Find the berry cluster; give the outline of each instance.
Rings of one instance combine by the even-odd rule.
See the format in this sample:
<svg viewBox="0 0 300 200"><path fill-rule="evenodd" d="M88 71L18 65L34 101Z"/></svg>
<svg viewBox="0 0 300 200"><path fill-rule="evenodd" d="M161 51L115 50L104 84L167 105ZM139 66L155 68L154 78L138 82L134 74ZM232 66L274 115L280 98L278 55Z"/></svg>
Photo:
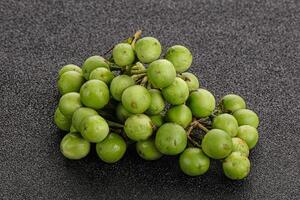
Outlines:
<svg viewBox="0 0 300 200"><path fill-rule="evenodd" d="M152 37L146 37L140 38L142 32L138 31L134 36L116 45L112 49L105 53L105 57L111 53L110 57L106 59L100 56L92 56L85 60L81 68L72 64L66 65L59 71L58 86L61 96L54 118L58 128L69 133L65 135L60 144L62 154L69 159L80 159L86 156L90 151L91 147L90 143L96 143L96 151L100 159L107 163L115 163L123 157L128 145L135 145L138 155L145 160L156 160L165 155L179 155L179 164L182 171L187 175L196 176L204 174L209 168L211 159L216 159L221 161L225 175L231 179L244 179L250 172L249 150L255 147L258 140L258 131L259 119L256 113L246 108L246 103L240 96L233 94L225 95L216 106L215 97L207 90L200 87L198 79L194 74L186 72L192 63L192 54L185 46L176 45L169 48L161 59L162 48L160 42Z"/></svg>

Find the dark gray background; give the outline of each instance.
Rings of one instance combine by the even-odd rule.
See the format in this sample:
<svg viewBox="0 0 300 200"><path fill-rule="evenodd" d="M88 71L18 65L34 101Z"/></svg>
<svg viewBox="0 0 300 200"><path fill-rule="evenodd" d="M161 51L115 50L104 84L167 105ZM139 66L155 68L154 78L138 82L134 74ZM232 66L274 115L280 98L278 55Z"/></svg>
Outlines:
<svg viewBox="0 0 300 200"><path fill-rule="evenodd" d="M144 0L128 1L33 1L1 0L0 5L0 174L0 199L170 199L300 199L299 155L300 129L299 122L300 108L299 73L300 8L299 1L252 1L237 0L225 1L214 0L208 1L150 1ZM193 178L188 177L180 172L176 157L164 158L155 162L146 162L139 158L131 149L119 163L112 165L105 164L99 161L94 153L80 161L68 161L59 153L59 143L62 136L53 123L53 115L59 96L56 87L57 72L62 65L70 63L81 65L86 57L96 54L102 54L114 44L131 35L138 29L144 29L144 36L156 36L165 48L175 44L184 44L192 51L194 58L191 70L200 78L202 86L209 89L218 99L228 93L236 93L241 95L247 100L248 106L259 114L261 120L259 143L250 156L252 167L249 177L243 181L231 181L225 178L218 163L213 163L209 172L204 176Z"/></svg>

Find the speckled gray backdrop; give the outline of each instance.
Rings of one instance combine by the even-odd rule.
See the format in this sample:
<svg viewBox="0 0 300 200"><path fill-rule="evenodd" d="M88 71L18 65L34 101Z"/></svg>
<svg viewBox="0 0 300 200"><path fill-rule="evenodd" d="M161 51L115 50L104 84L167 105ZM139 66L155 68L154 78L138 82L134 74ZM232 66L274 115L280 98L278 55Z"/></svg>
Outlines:
<svg viewBox="0 0 300 200"><path fill-rule="evenodd" d="M300 3L295 0L261 1L249 0L165 1L138 0L134 1L93 1L89 0L73 1L33 1L1 0L0 6L0 199L198 199L299 199L300 178L299 173L300 141L299 110L300 88L299 79ZM144 35L150 35L158 38L165 48L178 43L185 45L192 51L194 58L191 70L199 76L203 87L207 88L218 98L227 93L238 93L246 99L249 107L257 112L261 119L259 144L251 153L250 159L252 164L251 174L246 180L233 182L225 178L218 163L213 163L210 171L204 176L192 178L182 175L177 164L177 158L163 158L156 162L144 162L131 149L120 162L114 165L105 164L99 161L94 153L82 161L69 161L63 158L59 151L59 145L62 135L53 124L52 117L59 98L56 83L57 72L62 65L69 63L81 65L84 59L93 54L101 54L117 42L131 35L136 29L144 29Z"/></svg>

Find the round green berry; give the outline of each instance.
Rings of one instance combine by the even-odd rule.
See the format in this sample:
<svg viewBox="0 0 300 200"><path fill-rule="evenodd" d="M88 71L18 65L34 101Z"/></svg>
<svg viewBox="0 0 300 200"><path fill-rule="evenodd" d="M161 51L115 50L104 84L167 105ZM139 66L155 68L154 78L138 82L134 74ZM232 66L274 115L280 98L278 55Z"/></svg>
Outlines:
<svg viewBox="0 0 300 200"><path fill-rule="evenodd" d="M116 109L116 115L118 119L122 122L125 122L127 118L131 116L132 114L133 116L133 114L126 110L122 104L123 103L119 103Z"/></svg>
<svg viewBox="0 0 300 200"><path fill-rule="evenodd" d="M69 71L64 73L60 76L60 77L57 84L59 90L62 95L71 92L77 92L79 91L81 87L84 82L84 80L83 76L79 73L75 71Z"/></svg>
<svg viewBox="0 0 300 200"><path fill-rule="evenodd" d="M193 116L200 118L204 118L210 116L214 110L215 108L215 99L213 95L208 91L204 89L199 89L197 90L192 92L189 97L187 103L193 114Z"/></svg>
<svg viewBox="0 0 300 200"><path fill-rule="evenodd" d="M192 62L192 57L193 59L191 52L185 47L180 45L176 45L169 48L165 56L166 59L172 62L177 72L183 72L185 71L191 66Z"/></svg>
<svg viewBox="0 0 300 200"><path fill-rule="evenodd" d="M232 115L224 113L219 115L214 118L212 124L212 128L216 129L220 129L225 131L226 132L232 137L236 136L237 134L238 127L238 123L236 119Z"/></svg>
<svg viewBox="0 0 300 200"><path fill-rule="evenodd" d="M124 129L124 130L127 136L132 140L136 141L145 140L149 138L152 134L153 130L152 123L151 119L146 115L142 114L138 114L130 116L125 122Z"/></svg>
<svg viewBox="0 0 300 200"><path fill-rule="evenodd" d="M237 138L238 137L245 141L250 149L254 148L258 141L259 136L258 133L257 129L249 125L243 125L238 128Z"/></svg>
<svg viewBox="0 0 300 200"><path fill-rule="evenodd" d="M251 110L247 109L239 109L233 113L233 115L236 119L239 125L240 126L245 125L249 125L255 128L257 128L259 124L259 119L256 113Z"/></svg>
<svg viewBox="0 0 300 200"><path fill-rule="evenodd" d="M160 59L155 61L150 64L147 70L147 75L150 83L156 88L164 88L171 85L174 81L176 77L176 72L174 67L172 63L167 60L163 59Z"/></svg>
<svg viewBox="0 0 300 200"><path fill-rule="evenodd" d="M153 115L149 116L152 122L155 127L161 127L159 126L163 125L164 121L164 116L161 114L157 114L159 115Z"/></svg>
<svg viewBox="0 0 300 200"><path fill-rule="evenodd" d="M156 89L151 89L150 88L149 93L151 97L151 103L149 107L146 112L147 114L151 115L155 115L160 113L164 110L165 104L164 100L160 91Z"/></svg>
<svg viewBox="0 0 300 200"><path fill-rule="evenodd" d="M95 55L97 56L92 56L86 59L84 63L83 64L82 69L84 78L87 80L89 79L90 74L94 69L99 68L105 68L109 69L109 66L105 59L103 57L99 56Z"/></svg>
<svg viewBox="0 0 300 200"><path fill-rule="evenodd" d="M78 108L74 113L72 117L72 125L76 130L81 131L82 129L82 123L86 117L92 116L94 115L98 115L98 113L94 110L90 108L84 107L80 107L82 108Z"/></svg>
<svg viewBox="0 0 300 200"><path fill-rule="evenodd" d="M156 134L155 140L155 144L158 150L162 153L168 155L176 155L182 152L186 148L187 142L187 137L186 132L181 126L174 123L164 123L158 130Z"/></svg>
<svg viewBox="0 0 300 200"><path fill-rule="evenodd" d="M192 114L191 110L187 106L183 104L184 105L175 106L171 107L167 112L166 117L167 121L176 123L180 125L184 128L186 128L192 121Z"/></svg>
<svg viewBox="0 0 300 200"><path fill-rule="evenodd" d="M162 155L157 149L155 145L155 141L152 139L147 139L149 140L138 141L136 144L136 150L139 156L144 159L147 160L156 160L163 156Z"/></svg>
<svg viewBox="0 0 300 200"><path fill-rule="evenodd" d="M138 58L142 63L150 63L159 58L162 50L160 42L156 39L152 37L145 37L143 38L138 40L136 44L135 45L135 51Z"/></svg>
<svg viewBox="0 0 300 200"><path fill-rule="evenodd" d="M114 77L114 75L109 69L105 68L97 68L95 69L90 73L89 80L94 80L92 79L100 80L104 82L108 85L110 84Z"/></svg>
<svg viewBox="0 0 300 200"><path fill-rule="evenodd" d="M234 112L240 109L244 109L246 108L246 104L243 98L238 95L232 94L228 94L223 97L221 101L223 109L226 112Z"/></svg>
<svg viewBox="0 0 300 200"><path fill-rule="evenodd" d="M198 89L200 85L197 77L193 74L189 72L185 72L181 74L181 77L187 84L190 92L191 91Z"/></svg>
<svg viewBox="0 0 300 200"><path fill-rule="evenodd" d="M129 76L125 75L122 75L115 77L112 81L110 85L110 91L113 98L118 101L121 101L122 95L125 89L129 87L134 85L135 83L135 81Z"/></svg>
<svg viewBox="0 0 300 200"><path fill-rule="evenodd" d="M54 119L56 126L60 129L64 131L69 131L70 129L71 124L71 120L63 115L57 107L54 115Z"/></svg>
<svg viewBox="0 0 300 200"><path fill-rule="evenodd" d="M246 142L243 140L237 137L233 137L235 138L232 138L233 147L232 152L238 152L242 154L244 156L248 157L249 155L249 148Z"/></svg>
<svg viewBox="0 0 300 200"><path fill-rule="evenodd" d="M97 80L89 80L81 87L80 92L80 97L83 104L88 107L95 109L100 109L104 107L109 101L110 96L109 94L109 90L107 86L103 81Z"/></svg>
<svg viewBox="0 0 300 200"><path fill-rule="evenodd" d="M101 142L96 144L96 151L98 155L101 160L107 163L114 163L120 160L124 155L126 151L126 144L123 138L117 134L115 133L111 133Z"/></svg>
<svg viewBox="0 0 300 200"><path fill-rule="evenodd" d="M173 105L179 105L185 103L189 96L189 90L187 84L180 78L176 77L174 81L171 85L167 87L162 89L162 94L166 101Z"/></svg>
<svg viewBox="0 0 300 200"><path fill-rule="evenodd" d="M60 98L59 103L59 109L62 114L69 119L71 119L73 114L78 108L82 107L81 101L80 98L80 94L75 92L72 92L70 93L65 94Z"/></svg>
<svg viewBox="0 0 300 200"><path fill-rule="evenodd" d="M124 91L122 95L122 104L126 110L127 110L132 113L137 114L145 112L149 107L151 103L151 97L148 91L145 87L138 85L133 85L135 86L131 86L124 90Z"/></svg>
<svg viewBox="0 0 300 200"><path fill-rule="evenodd" d="M64 66L60 69L59 73L59 77L66 72L70 71L74 71L77 72L82 75L82 69L79 67L73 64L69 64Z"/></svg>
<svg viewBox="0 0 300 200"><path fill-rule="evenodd" d="M65 157L69 159L76 160L80 159L86 156L87 156L90 151L90 143L82 138L79 133L73 132L74 133L69 133L66 135L65 135L60 144L60 148L61 152Z"/></svg>
<svg viewBox="0 0 300 200"><path fill-rule="evenodd" d="M185 151L180 155L179 162L180 167L182 171L186 174L190 176L198 176L203 174L207 172L209 168L210 164L210 159L203 153L201 149L193 147L188 147L190 148L185 149Z"/></svg>
<svg viewBox="0 0 300 200"><path fill-rule="evenodd" d="M233 180L240 180L244 178L249 174L250 170L250 163L249 159L245 156L242 155L238 152L233 152L232 154L225 159L222 165L223 167L224 174L229 178Z"/></svg>
<svg viewBox="0 0 300 200"><path fill-rule="evenodd" d="M98 115L94 115L92 116L86 117L82 123L81 136L82 134L83 138L90 142L97 143L102 141L105 139L109 132L109 127L105 119Z"/></svg>
<svg viewBox="0 0 300 200"><path fill-rule="evenodd" d="M118 66L122 67L130 65L134 62L135 58L135 54L133 49L131 45L126 43L118 43L113 49L112 53L114 61Z"/></svg>
<svg viewBox="0 0 300 200"><path fill-rule="evenodd" d="M208 131L204 137L201 144L202 148L202 149L205 153L205 154L214 159L222 159L226 157L231 153L232 149L232 140L228 133L225 132L225 131L218 129L213 129L209 131Z"/></svg>

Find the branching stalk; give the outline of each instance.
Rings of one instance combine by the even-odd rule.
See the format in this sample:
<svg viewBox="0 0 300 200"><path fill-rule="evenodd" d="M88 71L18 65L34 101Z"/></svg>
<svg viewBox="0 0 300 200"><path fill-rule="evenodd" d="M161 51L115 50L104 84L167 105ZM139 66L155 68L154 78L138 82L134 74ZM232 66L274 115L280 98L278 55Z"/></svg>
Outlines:
<svg viewBox="0 0 300 200"><path fill-rule="evenodd" d="M141 70L133 70L132 69L131 74L145 74L147 71L147 69L143 69Z"/></svg>

